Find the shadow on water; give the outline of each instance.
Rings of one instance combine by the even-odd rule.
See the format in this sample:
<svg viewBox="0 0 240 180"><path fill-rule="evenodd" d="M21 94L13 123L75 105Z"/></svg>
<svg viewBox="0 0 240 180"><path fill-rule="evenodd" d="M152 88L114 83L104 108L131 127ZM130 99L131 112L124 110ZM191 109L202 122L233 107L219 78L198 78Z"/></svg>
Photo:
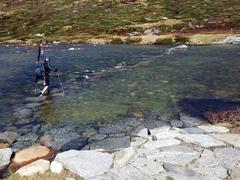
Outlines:
<svg viewBox="0 0 240 180"><path fill-rule="evenodd" d="M221 112L235 109L240 107L240 101L235 101L223 99L200 99L202 98L196 99L192 99L187 98L183 99L182 98L179 102L178 100L178 104L181 109L181 111L194 117L198 117L203 118L204 114L207 112Z"/></svg>

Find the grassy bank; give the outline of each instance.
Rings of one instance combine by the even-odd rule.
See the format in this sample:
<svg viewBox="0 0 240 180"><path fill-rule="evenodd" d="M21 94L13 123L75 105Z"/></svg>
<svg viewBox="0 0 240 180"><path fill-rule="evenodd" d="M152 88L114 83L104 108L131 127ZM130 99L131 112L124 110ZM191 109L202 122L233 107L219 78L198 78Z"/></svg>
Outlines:
<svg viewBox="0 0 240 180"><path fill-rule="evenodd" d="M186 33L183 35L189 37L191 43L192 41L192 34L204 34L210 31L218 34L239 33L240 23L240 2L237 0L212 0L200 2L196 0L184 0L180 1L176 0L119 0L115 1L105 0L88 0L84 1L68 0L44 0L34 1L30 0L12 1L0 0L0 42L22 42L33 43L42 40L49 42L57 41L69 43L110 43L116 38L120 38L124 43L153 44L149 39L154 34L154 41L167 35L174 36L180 33ZM155 32L149 32L148 29L155 29Z"/></svg>

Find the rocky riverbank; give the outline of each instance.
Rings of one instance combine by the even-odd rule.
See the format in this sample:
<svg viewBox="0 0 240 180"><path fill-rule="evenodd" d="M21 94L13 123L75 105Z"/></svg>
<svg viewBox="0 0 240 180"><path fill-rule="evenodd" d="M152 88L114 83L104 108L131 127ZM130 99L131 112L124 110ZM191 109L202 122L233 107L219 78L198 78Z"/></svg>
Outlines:
<svg viewBox="0 0 240 180"><path fill-rule="evenodd" d="M13 170L12 172L23 178L26 176L34 177L37 173L43 174L50 170L54 174L60 173L65 169L78 176L85 179L183 179L225 179L227 178L236 180L240 178L239 170L240 154L240 135L231 133L227 128L220 126L215 126L208 124L204 124L201 120L182 114L180 120L174 120L166 121L156 128L151 128L157 125L149 124L137 126L130 131L127 136L122 133L127 127L120 129L109 127L98 130L103 134L108 134L108 137L97 143L91 143L80 150L68 148L62 152L54 153L53 147L46 147L39 144L35 144L29 148L18 151L13 155L13 148L0 148L1 162L0 160L1 169L8 167ZM119 131L118 137L110 137L113 131Z"/></svg>

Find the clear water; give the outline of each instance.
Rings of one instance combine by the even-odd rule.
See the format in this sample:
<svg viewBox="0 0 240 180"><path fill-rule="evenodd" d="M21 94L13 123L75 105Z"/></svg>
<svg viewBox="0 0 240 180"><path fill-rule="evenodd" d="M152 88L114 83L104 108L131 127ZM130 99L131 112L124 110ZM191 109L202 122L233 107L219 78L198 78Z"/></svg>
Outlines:
<svg viewBox="0 0 240 180"><path fill-rule="evenodd" d="M173 117L180 111L185 111L196 115L213 108L218 109L225 108L225 106L239 106L240 94L240 47L227 45L221 46L193 46L183 52L176 52L170 55L166 55L165 53L169 46L147 46L101 45L96 46L90 45L78 45L74 46L53 46L45 47L45 51L52 57L52 66L58 68L60 76L65 92L65 96L61 96L61 90L56 73L51 75L51 89L59 90L58 96L50 96L48 101L35 112L35 118L42 121L54 123L62 121L66 121L73 120L85 122L91 122L112 121L117 120L119 116L128 116L134 113L141 113L146 111L168 116ZM16 120L12 114L17 108L26 106L26 98L35 96L37 94L33 91L34 79L34 63L37 56L37 49L0 46L0 94L1 98L0 103L0 127L9 126ZM88 81L81 78L85 70L92 70L96 72ZM114 69L117 64L122 62L126 62L126 68ZM69 51L70 47L80 48L79 50Z"/></svg>

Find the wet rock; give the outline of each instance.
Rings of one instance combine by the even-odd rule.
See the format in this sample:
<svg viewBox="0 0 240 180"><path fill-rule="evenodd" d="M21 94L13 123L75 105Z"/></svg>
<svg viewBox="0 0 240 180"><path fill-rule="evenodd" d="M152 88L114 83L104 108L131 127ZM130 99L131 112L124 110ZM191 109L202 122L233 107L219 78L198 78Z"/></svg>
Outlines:
<svg viewBox="0 0 240 180"><path fill-rule="evenodd" d="M78 150L82 149L86 144L87 146L88 140L87 138L78 138L73 140L72 140L69 142L63 145L60 150L62 151L73 150Z"/></svg>
<svg viewBox="0 0 240 180"><path fill-rule="evenodd" d="M21 168L17 171L16 170L16 174L19 174L21 176L32 176L38 174L42 174L49 170L49 168L50 162L46 160L40 159L38 160L33 162Z"/></svg>
<svg viewBox="0 0 240 180"><path fill-rule="evenodd" d="M225 133L229 132L229 129L226 128L222 126L207 125L202 125L197 127L209 133Z"/></svg>
<svg viewBox="0 0 240 180"><path fill-rule="evenodd" d="M19 135L18 134L18 133L11 131L6 131L2 133L0 133L0 142L5 143L7 143L12 144L16 139Z"/></svg>
<svg viewBox="0 0 240 180"><path fill-rule="evenodd" d="M25 99L25 101L32 102L42 102L43 101L48 97L44 96L39 96L37 97L29 97Z"/></svg>
<svg viewBox="0 0 240 180"><path fill-rule="evenodd" d="M218 148L213 150L213 151L215 155L219 160L220 161L220 165L223 165L221 166L231 169L229 168L234 167L235 164L240 161L240 150L238 149L227 147L225 148Z"/></svg>
<svg viewBox="0 0 240 180"><path fill-rule="evenodd" d="M95 134L89 138L89 141L92 141L90 142L95 141L102 140L106 138L107 136L108 135L100 134Z"/></svg>
<svg viewBox="0 0 240 180"><path fill-rule="evenodd" d="M33 142L31 143L37 142L38 138L39 137L35 134L31 133L21 136L19 136L16 140L17 142L28 141Z"/></svg>
<svg viewBox="0 0 240 180"><path fill-rule="evenodd" d="M161 120L156 121L158 120L154 121L146 120L143 122L143 124L146 128L151 129L163 126L167 126L170 127L171 126L169 122L165 121L159 121Z"/></svg>
<svg viewBox="0 0 240 180"><path fill-rule="evenodd" d="M178 140L173 138L169 138L169 139L158 140L154 141L149 141L145 144L144 145L143 147L147 149L151 149L152 150L157 149L162 147L173 146L178 145L182 142Z"/></svg>
<svg viewBox="0 0 240 180"><path fill-rule="evenodd" d="M191 127L195 127L200 125L203 124L203 121L200 119L186 115L187 114L180 113L180 119L183 123L184 124L183 127L187 128Z"/></svg>
<svg viewBox="0 0 240 180"><path fill-rule="evenodd" d="M132 131L128 133L132 136L139 136L137 134L144 129L147 129L144 127L146 126L140 125L136 127L131 130ZM142 134L145 136L145 133Z"/></svg>
<svg viewBox="0 0 240 180"><path fill-rule="evenodd" d="M45 146L50 147L57 151L62 149L62 148L66 149L66 144L71 145L71 144L74 145L70 142L75 140L77 141L76 139L82 139L80 140L78 142L78 145L82 144L79 142L82 142L83 144L82 138L78 133L77 134L73 128L57 128L51 130L42 137L40 139L40 143L44 145Z"/></svg>
<svg viewBox="0 0 240 180"><path fill-rule="evenodd" d="M105 135L110 134L115 134L120 133L125 131L125 128L123 126L115 125L108 125L108 126L100 128L99 131L100 134L107 134Z"/></svg>
<svg viewBox="0 0 240 180"><path fill-rule="evenodd" d="M40 159L42 159L49 158L52 154L51 150L43 146L38 145L34 145L26 149L21 150L17 152L16 153L12 161L13 165L18 167L29 163L30 162Z"/></svg>
<svg viewBox="0 0 240 180"><path fill-rule="evenodd" d="M186 176L192 177L195 176L195 172L187 167L181 166L177 166L170 163L164 163L163 166L166 171L174 173L179 174Z"/></svg>
<svg viewBox="0 0 240 180"><path fill-rule="evenodd" d="M32 117L33 115L33 110L29 109L25 108L27 109L18 109L14 114L15 117L19 119L28 119Z"/></svg>
<svg viewBox="0 0 240 180"><path fill-rule="evenodd" d="M114 158L113 164L113 168L118 168L122 167L127 164L127 163L129 160L135 153L136 152L134 148L130 147L128 148L127 148L115 153Z"/></svg>
<svg viewBox="0 0 240 180"><path fill-rule="evenodd" d="M87 128L82 134L84 137L90 137L95 135L96 133L97 135L97 131L95 129L91 128Z"/></svg>
<svg viewBox="0 0 240 180"><path fill-rule="evenodd" d="M199 146L207 148L212 147L217 147L226 146L226 144L213 138L210 136L202 134L183 134L178 136L177 137L177 138L185 142L186 143L194 144Z"/></svg>
<svg viewBox="0 0 240 180"><path fill-rule="evenodd" d="M183 127L183 122L179 120L171 120L170 123L172 127L179 128Z"/></svg>
<svg viewBox="0 0 240 180"><path fill-rule="evenodd" d="M39 134L41 130L41 125L39 124L35 125L32 127L32 132L35 134Z"/></svg>
<svg viewBox="0 0 240 180"><path fill-rule="evenodd" d="M219 140L227 143L232 145L237 148L240 148L240 134L224 133L226 134L211 134L212 137Z"/></svg>
<svg viewBox="0 0 240 180"><path fill-rule="evenodd" d="M168 49L170 50L167 50L166 54L172 54L173 52L180 51L188 49L188 46L186 45L180 45L175 47Z"/></svg>
<svg viewBox="0 0 240 180"><path fill-rule="evenodd" d="M128 136L124 136L126 137L114 138L109 138L99 141L91 143L88 145L90 150L97 149L103 149L105 151L110 152L120 150L124 148L126 148L130 146L130 137Z"/></svg>
<svg viewBox="0 0 240 180"><path fill-rule="evenodd" d="M36 102L34 103L30 103L25 105L26 108L31 109L35 109L41 106L40 105L40 104Z"/></svg>
<svg viewBox="0 0 240 180"><path fill-rule="evenodd" d="M16 142L11 145L12 150L15 152L16 152L23 149L27 148L33 145L34 144L30 141L22 141L20 142Z"/></svg>
<svg viewBox="0 0 240 180"><path fill-rule="evenodd" d="M54 162L51 162L50 169L52 173L59 174L62 172L63 168L62 164L56 161L52 161Z"/></svg>
<svg viewBox="0 0 240 180"><path fill-rule="evenodd" d="M61 153L57 154L55 161L56 161L60 162L63 166L71 172L76 174L84 178L90 178L95 176L100 175L108 171L111 167L113 159L112 155L111 155L107 153L103 153L95 151L83 151L71 150Z"/></svg>
<svg viewBox="0 0 240 180"><path fill-rule="evenodd" d="M10 163L10 159L13 152L12 152L11 148L3 148L5 149L0 149L0 170L1 170Z"/></svg>

